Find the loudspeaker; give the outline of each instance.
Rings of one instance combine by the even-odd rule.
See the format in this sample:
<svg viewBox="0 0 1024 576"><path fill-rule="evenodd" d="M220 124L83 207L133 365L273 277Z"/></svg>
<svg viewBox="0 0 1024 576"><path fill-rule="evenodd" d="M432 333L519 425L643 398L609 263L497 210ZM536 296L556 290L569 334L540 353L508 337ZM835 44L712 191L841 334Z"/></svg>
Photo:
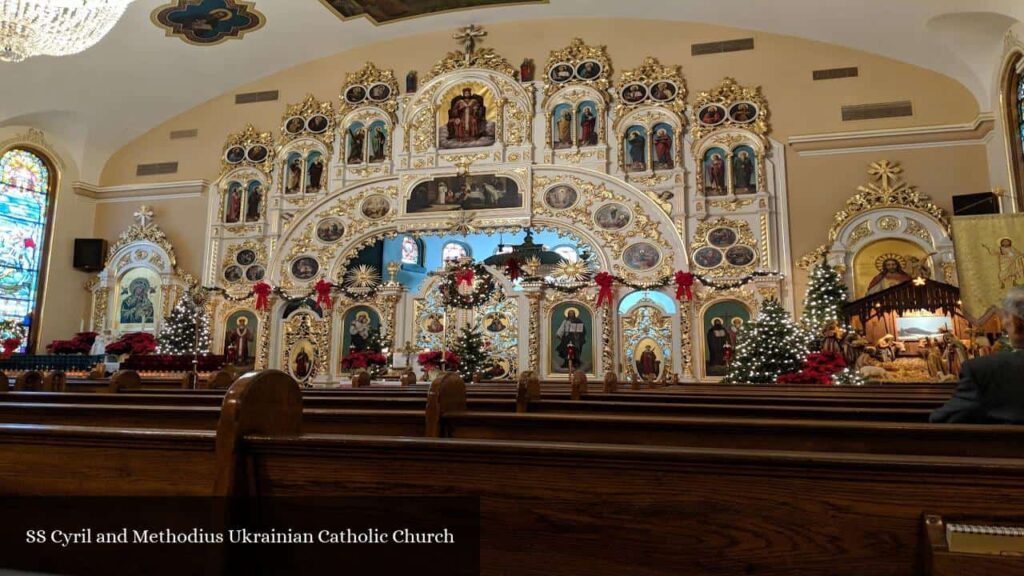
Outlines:
<svg viewBox="0 0 1024 576"><path fill-rule="evenodd" d="M988 192L970 194L954 195L953 199L954 216L969 215L998 214L1000 211L997 197L994 193Z"/></svg>
<svg viewBox="0 0 1024 576"><path fill-rule="evenodd" d="M107 251L107 242L103 239L80 239L75 239L74 247L73 266L76 269L87 272L97 272L103 269L106 251Z"/></svg>

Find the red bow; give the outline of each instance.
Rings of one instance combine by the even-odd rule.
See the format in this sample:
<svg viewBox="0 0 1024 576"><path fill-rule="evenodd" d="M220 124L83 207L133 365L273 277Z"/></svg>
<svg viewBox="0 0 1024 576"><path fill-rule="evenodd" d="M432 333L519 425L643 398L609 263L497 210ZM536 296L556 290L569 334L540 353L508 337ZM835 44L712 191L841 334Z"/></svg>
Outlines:
<svg viewBox="0 0 1024 576"><path fill-rule="evenodd" d="M514 282L521 277L522 269L519 260L513 257L506 262L505 273L510 280Z"/></svg>
<svg viewBox="0 0 1024 576"><path fill-rule="evenodd" d="M322 278L314 286L317 296L316 302L318 306L322 306L324 308L330 308L332 305L332 301L330 295L330 290L334 287L332 283Z"/></svg>
<svg viewBox="0 0 1024 576"><path fill-rule="evenodd" d="M272 290L272 288L270 284L261 281L253 285L253 292L256 296L255 307L257 311L267 310L269 303L268 298Z"/></svg>
<svg viewBox="0 0 1024 576"><path fill-rule="evenodd" d="M456 271L455 275L457 286L464 284L468 286L468 287L472 287L474 280L474 270L471 268L467 268Z"/></svg>
<svg viewBox="0 0 1024 576"><path fill-rule="evenodd" d="M613 295L612 292L612 286L615 278L609 273L605 271L602 271L595 276L595 282L600 288L597 299L596 305L600 306L605 302L611 303Z"/></svg>
<svg viewBox="0 0 1024 576"><path fill-rule="evenodd" d="M678 271L675 274L676 290L676 299L682 301L684 294L687 301L692 300L693 296L691 288L694 281L694 275L688 272Z"/></svg>

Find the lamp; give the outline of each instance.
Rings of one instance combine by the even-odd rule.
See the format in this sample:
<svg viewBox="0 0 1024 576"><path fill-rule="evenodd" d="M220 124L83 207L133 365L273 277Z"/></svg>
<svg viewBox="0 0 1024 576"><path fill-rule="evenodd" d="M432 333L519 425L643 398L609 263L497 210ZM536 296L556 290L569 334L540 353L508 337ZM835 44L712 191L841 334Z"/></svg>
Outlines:
<svg viewBox="0 0 1024 576"><path fill-rule="evenodd" d="M61 56L79 53L94 45L110 31L133 0L0 0L0 60L8 62L20 62L30 57L40 55Z"/></svg>

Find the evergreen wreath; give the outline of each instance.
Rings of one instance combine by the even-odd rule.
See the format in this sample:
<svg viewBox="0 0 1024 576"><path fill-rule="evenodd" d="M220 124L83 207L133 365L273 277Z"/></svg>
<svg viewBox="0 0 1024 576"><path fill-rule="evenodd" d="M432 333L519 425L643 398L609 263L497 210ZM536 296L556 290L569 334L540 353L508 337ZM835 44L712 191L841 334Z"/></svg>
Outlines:
<svg viewBox="0 0 1024 576"><path fill-rule="evenodd" d="M444 273L440 288L441 301L443 306L464 309L476 309L488 302L494 294L496 287L492 276L481 263L460 262L450 265ZM459 293L460 278L465 278L466 273L471 273L473 290L466 294Z"/></svg>

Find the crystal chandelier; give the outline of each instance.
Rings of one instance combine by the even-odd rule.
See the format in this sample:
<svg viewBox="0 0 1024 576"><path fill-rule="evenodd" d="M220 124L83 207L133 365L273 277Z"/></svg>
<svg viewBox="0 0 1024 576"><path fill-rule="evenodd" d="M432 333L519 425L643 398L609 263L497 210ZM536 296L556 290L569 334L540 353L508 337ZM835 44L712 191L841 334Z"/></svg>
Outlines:
<svg viewBox="0 0 1024 576"><path fill-rule="evenodd" d="M40 55L62 56L78 53L94 45L112 29L132 0L0 0L0 60L8 62L20 62L29 57Z"/></svg>

